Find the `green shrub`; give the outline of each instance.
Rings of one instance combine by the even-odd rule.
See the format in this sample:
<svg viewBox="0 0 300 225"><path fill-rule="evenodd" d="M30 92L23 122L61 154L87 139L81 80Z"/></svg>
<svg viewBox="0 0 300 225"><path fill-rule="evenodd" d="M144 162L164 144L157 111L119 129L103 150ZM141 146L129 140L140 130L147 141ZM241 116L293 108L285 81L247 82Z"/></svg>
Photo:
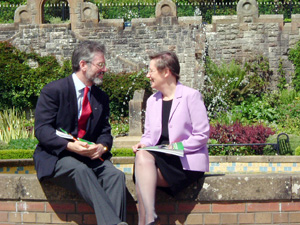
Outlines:
<svg viewBox="0 0 300 225"><path fill-rule="evenodd" d="M103 80L103 84L100 89L104 90L108 95L110 100L111 120L117 120L117 121L125 117L128 117L129 113L129 102L133 97L134 91L137 90L143 89L149 92L152 92L150 85L149 79L145 77L145 72L146 71L142 70L138 72L128 73L122 73L116 74L108 73L104 76Z"/></svg>
<svg viewBox="0 0 300 225"><path fill-rule="evenodd" d="M295 150L295 155L300 156L300 146L298 146Z"/></svg>
<svg viewBox="0 0 300 225"><path fill-rule="evenodd" d="M38 143L37 139L36 138L32 139L30 138L26 138L28 139L14 139L9 142L8 150L9 149L31 149L31 150L36 148L36 146Z"/></svg>
<svg viewBox="0 0 300 225"><path fill-rule="evenodd" d="M269 65L266 59L262 57L257 57L257 58L250 60L243 65L234 60L229 63L224 62L220 65L218 65L207 58L205 68L205 74L204 85L200 88L200 92L203 94L207 108L209 117L212 118L216 118L221 113L228 111L233 105L237 105L253 96L258 97L262 95L267 89L272 72L269 69Z"/></svg>
<svg viewBox="0 0 300 225"><path fill-rule="evenodd" d="M23 150L20 149L16 150L0 150L0 159L26 159L33 158L33 156L34 150Z"/></svg>
<svg viewBox="0 0 300 225"><path fill-rule="evenodd" d="M298 99L296 98L300 99L300 91L299 93L294 89L285 89L280 92L279 101L280 99L280 104L285 104L283 105L291 104L296 100Z"/></svg>
<svg viewBox="0 0 300 225"><path fill-rule="evenodd" d="M8 147L8 143L5 142L0 140L0 150L7 149Z"/></svg>
<svg viewBox="0 0 300 225"><path fill-rule="evenodd" d="M115 157L124 157L131 156L135 156L135 154L134 154L132 149L130 148L117 148L119 149L113 148L111 151L112 155Z"/></svg>
<svg viewBox="0 0 300 225"><path fill-rule="evenodd" d="M283 132L290 134L299 134L300 128L300 119L299 115L300 111L300 99L298 96L296 99L289 104L282 104L278 105L278 111L280 112L280 116L276 122L278 126L278 131Z"/></svg>
<svg viewBox="0 0 300 225"><path fill-rule="evenodd" d="M279 76L279 80L277 86L279 89L281 91L286 89L287 85L286 75L284 70L283 67L283 61L284 60L280 59L278 71L277 71Z"/></svg>
<svg viewBox="0 0 300 225"><path fill-rule="evenodd" d="M30 149L11 149L7 150L0 150L0 159L28 159L33 158L33 156L34 150ZM125 148L121 148L119 149L112 149L111 152L114 158L115 157L130 157L135 156L135 155L132 150L133 149Z"/></svg>
<svg viewBox="0 0 300 225"><path fill-rule="evenodd" d="M13 106L18 109L33 108L36 104L39 95L42 88L48 83L71 74L71 64L68 62L64 62L62 68L54 56L46 56L42 57L35 53L26 53L19 50L8 42L1 41L0 44L0 110L11 108ZM30 67L31 62L35 62L38 67Z"/></svg>
<svg viewBox="0 0 300 225"><path fill-rule="evenodd" d="M125 118L121 118L118 120L111 120L110 123L112 128L111 132L114 137L125 135L129 133L129 118L127 117L123 117Z"/></svg>
<svg viewBox="0 0 300 225"><path fill-rule="evenodd" d="M278 154L277 149L276 150L273 146L269 145L266 145L263 149L263 155L277 155Z"/></svg>
<svg viewBox="0 0 300 225"><path fill-rule="evenodd" d="M293 62L295 69L294 75L292 79L292 83L296 91L300 91L300 41L298 41L295 46L295 47L290 49L288 58Z"/></svg>

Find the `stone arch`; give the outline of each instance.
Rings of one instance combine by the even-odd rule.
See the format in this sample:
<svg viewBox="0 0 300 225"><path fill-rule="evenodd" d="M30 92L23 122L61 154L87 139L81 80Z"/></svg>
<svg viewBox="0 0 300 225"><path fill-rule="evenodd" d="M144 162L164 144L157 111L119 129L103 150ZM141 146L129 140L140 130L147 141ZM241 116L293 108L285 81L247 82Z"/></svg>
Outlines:
<svg viewBox="0 0 300 225"><path fill-rule="evenodd" d="M67 0L68 4L69 4L70 20L72 30L74 30L77 24L81 22L90 22L99 23L99 18L98 9L96 5L92 3L86 2L83 0ZM17 24L43 24L43 7L46 1L47 0L27 0L27 4L19 7L17 9L15 12L15 16L14 21Z"/></svg>
<svg viewBox="0 0 300 225"><path fill-rule="evenodd" d="M43 14L44 8L43 10L44 5L47 0L34 0L36 3L38 13L37 20L36 19L37 24L42 24L43 22ZM71 17L74 17L74 12L76 11L75 9L77 8L78 4L83 3L83 0L65 0L67 1L69 5L70 14L70 18L71 24L74 20L74 22L77 21L73 19L76 19Z"/></svg>
<svg viewBox="0 0 300 225"><path fill-rule="evenodd" d="M44 0L41 2L41 6L37 6L40 8L41 16L41 23L47 23L46 19L45 18L45 5L50 4L46 2L51 0ZM59 0L58 4L61 6L62 1L63 3L67 3L68 4L68 8L69 8L70 2L69 0ZM70 14L68 11L68 16L70 20Z"/></svg>

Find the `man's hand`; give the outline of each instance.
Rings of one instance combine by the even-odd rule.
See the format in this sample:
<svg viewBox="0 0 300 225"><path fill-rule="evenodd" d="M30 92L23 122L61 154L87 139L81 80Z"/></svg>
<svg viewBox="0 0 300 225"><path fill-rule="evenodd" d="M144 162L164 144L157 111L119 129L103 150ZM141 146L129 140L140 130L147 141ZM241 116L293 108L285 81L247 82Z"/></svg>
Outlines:
<svg viewBox="0 0 300 225"><path fill-rule="evenodd" d="M76 141L74 142L69 142L67 146L67 150L73 152L82 156L88 157L93 160L101 158L102 154L104 154L107 150L108 149L101 144L88 144L85 142L80 141Z"/></svg>

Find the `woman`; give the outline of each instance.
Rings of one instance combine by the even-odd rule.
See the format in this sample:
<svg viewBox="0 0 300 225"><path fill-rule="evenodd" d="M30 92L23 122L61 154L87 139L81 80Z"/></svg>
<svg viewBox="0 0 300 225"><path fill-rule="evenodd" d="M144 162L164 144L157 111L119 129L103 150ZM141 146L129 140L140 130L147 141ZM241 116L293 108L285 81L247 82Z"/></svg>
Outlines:
<svg viewBox="0 0 300 225"><path fill-rule="evenodd" d="M172 52L166 51L150 56L149 71L147 75L151 82L151 87L159 91L148 98L146 112L145 129L140 142L131 148L136 153L135 162L135 170L134 172L139 212L139 225L150 224L158 224L158 217L155 211L155 197L156 187L162 188L169 194L174 195L198 179L203 176L204 172L209 171L209 160L208 156L207 143L209 136L209 123L206 111L201 95L198 91L183 85L179 81L180 66L176 54ZM167 144L171 147L172 143L182 142L184 149L184 156L182 157L161 153L143 150L137 150L137 148L162 144Z"/></svg>

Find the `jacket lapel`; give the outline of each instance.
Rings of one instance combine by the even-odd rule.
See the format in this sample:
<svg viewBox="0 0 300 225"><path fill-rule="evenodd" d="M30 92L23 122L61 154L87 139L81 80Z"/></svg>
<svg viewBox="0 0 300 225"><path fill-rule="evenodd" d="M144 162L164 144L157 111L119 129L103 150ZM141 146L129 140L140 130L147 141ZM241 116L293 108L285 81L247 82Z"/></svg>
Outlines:
<svg viewBox="0 0 300 225"><path fill-rule="evenodd" d="M179 82L178 82L176 87L175 94L171 108L169 119L170 122L172 118L174 113L179 105L181 101L182 97L182 84Z"/></svg>

